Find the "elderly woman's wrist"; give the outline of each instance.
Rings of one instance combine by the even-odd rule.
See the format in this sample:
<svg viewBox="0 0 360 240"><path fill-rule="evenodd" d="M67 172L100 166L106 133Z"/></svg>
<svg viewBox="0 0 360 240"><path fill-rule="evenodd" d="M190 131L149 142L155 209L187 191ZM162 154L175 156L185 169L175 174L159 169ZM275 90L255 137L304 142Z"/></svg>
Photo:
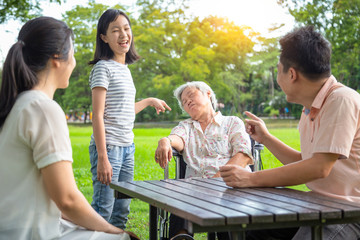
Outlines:
<svg viewBox="0 0 360 240"><path fill-rule="evenodd" d="M170 137L166 137L165 136L166 140L167 138L170 144L171 147L172 145L172 139Z"/></svg>
<svg viewBox="0 0 360 240"><path fill-rule="evenodd" d="M160 143L170 144L171 147L172 141L171 139L167 137L164 137L160 139L159 142Z"/></svg>

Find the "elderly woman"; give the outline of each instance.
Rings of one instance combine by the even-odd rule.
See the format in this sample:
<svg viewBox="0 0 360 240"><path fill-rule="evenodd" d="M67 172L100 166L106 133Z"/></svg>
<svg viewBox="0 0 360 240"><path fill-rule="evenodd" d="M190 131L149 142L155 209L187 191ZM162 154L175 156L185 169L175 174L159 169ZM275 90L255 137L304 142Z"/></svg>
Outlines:
<svg viewBox="0 0 360 240"><path fill-rule="evenodd" d="M174 94L178 101L181 108L189 114L191 118L180 122L179 125L172 129L170 135L159 140L155 155L155 160L163 169L172 158L172 147L182 153L184 160L187 164L186 173L185 177L202 177L206 178L213 177L220 177L219 170L220 166L228 164L236 164L250 170L248 165L253 163L251 152L251 145L249 136L245 131L244 123L238 117L232 116L223 116L220 111L216 112L217 101L213 91L205 82L189 82L182 85L175 90Z"/></svg>
<svg viewBox="0 0 360 240"><path fill-rule="evenodd" d="M251 171L248 165L253 163L251 152L251 144L249 136L246 132L244 124L238 117L232 116L223 116L220 111L216 112L217 101L214 93L210 87L204 82L189 82L182 85L175 90L174 94L178 101L181 108L189 114L191 118L180 122L179 125L173 128L169 136L160 139L155 154L155 160L163 169L172 158L172 147L182 153L184 160L187 164L185 178L196 177L201 177L205 178L214 177L220 177L219 167L228 164L236 164L245 168ZM175 235L187 233L186 224L184 220L172 215L170 219L170 237ZM218 233L218 239L228 239L227 233ZM173 239L191 239L189 238L180 238L176 237Z"/></svg>

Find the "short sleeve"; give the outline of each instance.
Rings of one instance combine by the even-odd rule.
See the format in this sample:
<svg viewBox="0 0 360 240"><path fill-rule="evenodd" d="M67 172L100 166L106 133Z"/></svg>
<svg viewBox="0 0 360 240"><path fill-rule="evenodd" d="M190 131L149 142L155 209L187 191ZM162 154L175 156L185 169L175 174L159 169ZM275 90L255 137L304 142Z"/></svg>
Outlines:
<svg viewBox="0 0 360 240"><path fill-rule="evenodd" d="M231 123L229 131L229 140L233 150L232 152L232 156L240 152L245 154L249 156L252 160L251 147L251 143L249 135L247 134L245 130L245 126L242 120L237 117L233 117Z"/></svg>
<svg viewBox="0 0 360 240"><path fill-rule="evenodd" d="M102 87L108 90L108 87L110 82L111 76L111 74L109 69L104 62L100 61L96 64L95 64L90 74L89 81L91 90L92 89L96 87Z"/></svg>
<svg viewBox="0 0 360 240"><path fill-rule="evenodd" d="M189 138L187 131L188 133L186 125L185 126L184 122L180 122L177 126L173 128L170 134L171 135L176 135L180 137L183 141L185 145L185 147L187 147L188 141L188 136Z"/></svg>
<svg viewBox="0 0 360 240"><path fill-rule="evenodd" d="M39 100L29 104L29 106L22 110L19 116L19 135L20 139L33 150L33 158L36 166L40 169L56 162L65 160L73 162L72 156L71 141L70 143L69 132L66 121L65 115L60 106L54 101L49 99L47 100Z"/></svg>
<svg viewBox="0 0 360 240"><path fill-rule="evenodd" d="M319 114L320 119L319 123L319 127L314 134L313 144L314 148L313 152L322 152L340 154L340 158L349 158L350 152L353 142L353 140L358 128L359 111L358 106L351 97L351 93L347 96L343 95L337 96L333 96L327 100Z"/></svg>

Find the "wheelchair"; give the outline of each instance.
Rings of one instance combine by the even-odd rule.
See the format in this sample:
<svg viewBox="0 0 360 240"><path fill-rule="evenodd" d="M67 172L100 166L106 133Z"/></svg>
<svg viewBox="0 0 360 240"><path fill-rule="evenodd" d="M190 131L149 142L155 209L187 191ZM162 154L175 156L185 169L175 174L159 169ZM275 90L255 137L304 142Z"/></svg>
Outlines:
<svg viewBox="0 0 360 240"><path fill-rule="evenodd" d="M166 211L162 209L158 208L157 211L158 220L157 224L157 228L159 240L170 240L169 228L170 224L170 214ZM252 171L259 171L263 169L263 166L261 158L261 152L264 148L263 145L250 138L251 142L251 150L254 161L254 164L250 166ZM181 179L185 177L186 164L181 154L174 149L172 151L173 155L173 159L175 162L175 179ZM194 240L191 236L185 234L183 235L179 235L174 238L174 240ZM169 163L164 170L164 179L169 179ZM216 233L208 233L208 240L216 240Z"/></svg>

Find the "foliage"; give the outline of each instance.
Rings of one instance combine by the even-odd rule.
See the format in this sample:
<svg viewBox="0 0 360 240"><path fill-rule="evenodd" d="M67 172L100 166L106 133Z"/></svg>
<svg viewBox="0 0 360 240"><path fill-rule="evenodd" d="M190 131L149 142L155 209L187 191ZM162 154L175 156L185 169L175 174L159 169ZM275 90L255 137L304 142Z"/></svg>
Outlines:
<svg viewBox="0 0 360 240"><path fill-rule="evenodd" d="M237 26L226 19L210 16L202 20L185 16L186 1L178 1L176 5L173 1L154 1L142 0L137 2L139 8L140 15L135 24L133 24L134 34L138 51L143 58L131 67L136 87L142 98L146 96L156 96L166 100L174 110L162 118L170 119L179 118L181 112L172 94L175 87L189 81L205 81L215 90L219 102L227 104L236 111L244 110L246 101L252 97L247 91L246 82L250 69L247 55L253 51L254 42L245 32L252 34L251 29ZM138 121L154 118L148 110L138 114Z"/></svg>
<svg viewBox="0 0 360 240"><path fill-rule="evenodd" d="M222 106L221 111L226 115L236 115L242 117L243 111L248 110L260 115L266 106L271 104L272 108L280 110L287 107L293 115L299 116L301 112L301 107L285 102L285 97L276 83L276 68L279 53L278 38L266 38L255 32L251 28L244 26L238 26L227 19L214 16L209 16L203 19L185 14L190 0L136 0L136 12L127 12L125 6L117 5L111 7L121 9L127 13L131 21L136 49L141 57L139 61L129 66L137 90L136 101L149 97L157 97L165 100L173 110L164 114L156 115L154 108L147 108L137 115L136 121L158 121L180 119L184 115L172 93L177 86L189 81L203 81L209 84L215 92L219 102ZM95 48L96 25L100 15L111 6L96 4L94 0L90 0L87 6L77 6L63 15L63 19L74 30L75 38L75 57L77 61L77 65L70 79L70 86L66 89L57 91L54 97L56 101L60 103L65 112L80 112L88 115L91 110L91 92L88 81L91 68L87 63L92 59ZM350 60L334 69L342 72L344 77L359 75L357 60L359 53L349 51ZM348 34L343 34L343 38L347 38L352 39ZM283 27L279 25L274 27L271 31ZM355 49L357 45L351 40Z"/></svg>
<svg viewBox="0 0 360 240"><path fill-rule="evenodd" d="M5 23L7 20L12 19L16 19L22 21L20 22L24 22L36 16L40 16L41 15L41 11L40 4L46 1L38 0L29 1L27 0L16 0L18 1L10 0L1 0L0 3L0 24ZM47 2L54 2L56 3L61 4L62 0L48 0Z"/></svg>
<svg viewBox="0 0 360 240"><path fill-rule="evenodd" d="M289 9L289 11L295 18L299 25L313 25L318 29L323 32L325 36L332 44L332 72L338 80L355 89L360 89L360 4L360 0L289 0L280 0L279 2Z"/></svg>

